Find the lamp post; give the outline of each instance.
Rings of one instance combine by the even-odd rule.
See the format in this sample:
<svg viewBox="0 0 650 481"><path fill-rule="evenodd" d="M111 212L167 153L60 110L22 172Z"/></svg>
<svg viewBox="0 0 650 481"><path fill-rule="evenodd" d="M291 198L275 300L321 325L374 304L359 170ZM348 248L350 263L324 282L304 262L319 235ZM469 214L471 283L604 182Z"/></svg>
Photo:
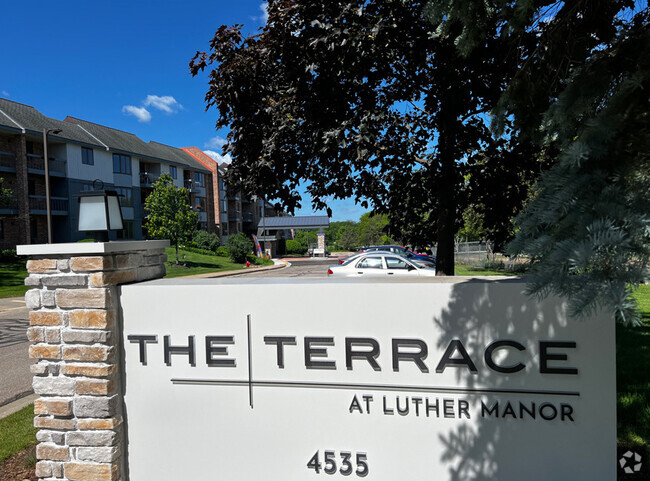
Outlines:
<svg viewBox="0 0 650 481"><path fill-rule="evenodd" d="M47 232L48 238L48 244L52 243L51 211L50 198L50 183L49 168L48 149L47 138L50 133L57 134L62 131L59 129L47 129L43 128L44 161L45 179L46 201Z"/></svg>
<svg viewBox="0 0 650 481"><path fill-rule="evenodd" d="M123 230L123 221L117 191L103 190L103 182L97 179L93 184L100 182L102 186L102 190L84 191L78 195L79 201L79 208L78 231L83 232L95 232L97 237L104 242L108 241L108 230Z"/></svg>

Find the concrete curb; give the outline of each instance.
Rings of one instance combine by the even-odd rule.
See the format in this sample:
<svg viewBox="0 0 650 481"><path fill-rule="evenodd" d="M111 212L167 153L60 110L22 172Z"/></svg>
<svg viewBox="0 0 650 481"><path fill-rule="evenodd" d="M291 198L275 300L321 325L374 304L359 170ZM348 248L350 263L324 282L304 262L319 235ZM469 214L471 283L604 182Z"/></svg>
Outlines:
<svg viewBox="0 0 650 481"><path fill-rule="evenodd" d="M268 266L257 268L251 268L239 270L214 273L210 273L200 274L185 276L181 276L178 278L214 278L229 277L248 274L248 273L266 271L285 268L291 266L291 264L287 262L280 259L273 259L275 264L272 266Z"/></svg>
<svg viewBox="0 0 650 481"><path fill-rule="evenodd" d="M32 393L24 396L18 399L8 403L0 406L0 419L6 418L10 415L15 413L32 403L39 398L39 395Z"/></svg>

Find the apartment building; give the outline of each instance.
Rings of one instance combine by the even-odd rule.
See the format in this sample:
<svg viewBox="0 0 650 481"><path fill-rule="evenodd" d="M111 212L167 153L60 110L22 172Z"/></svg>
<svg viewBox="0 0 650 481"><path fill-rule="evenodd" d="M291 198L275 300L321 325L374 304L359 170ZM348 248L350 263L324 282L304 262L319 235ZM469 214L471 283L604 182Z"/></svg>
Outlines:
<svg viewBox="0 0 650 481"><path fill-rule="evenodd" d="M41 243L47 242L44 145L43 132L48 131L47 142L53 242L72 242L85 238L85 234L77 232L78 212L76 196L83 191L98 188L117 191L120 196L125 230L109 234L111 239L145 239L147 234L143 226L144 216L144 200L151 191L153 183L164 173L169 173L178 187L187 187L190 192L190 204L199 214L200 229L215 232L214 183L210 169L183 150L156 142L145 142L133 134L73 117L68 117L62 121L44 116L33 107L0 98L0 177L4 177L4 186L12 190L15 198L13 204L0 209L0 248L11 248L18 244Z"/></svg>
<svg viewBox="0 0 650 481"><path fill-rule="evenodd" d="M268 217L289 216L284 212L279 212L269 203L257 198L249 198L238 192L229 191L224 181L224 176L228 167L227 163L218 164L215 160L196 147L181 148L212 171L213 192L215 209L214 214L214 221L219 228L223 243L225 243L228 235L241 232L247 235L257 234L258 227L263 219Z"/></svg>

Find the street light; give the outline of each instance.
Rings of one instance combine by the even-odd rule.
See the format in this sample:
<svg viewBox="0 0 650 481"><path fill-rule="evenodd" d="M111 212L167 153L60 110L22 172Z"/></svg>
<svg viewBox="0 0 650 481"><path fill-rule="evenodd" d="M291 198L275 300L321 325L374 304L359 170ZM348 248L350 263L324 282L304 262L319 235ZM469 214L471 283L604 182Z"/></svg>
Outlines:
<svg viewBox="0 0 650 481"><path fill-rule="evenodd" d="M52 243L51 211L50 200L50 186L49 167L48 150L47 137L50 133L55 134L59 134L62 129L45 129L44 127L43 132L44 156L45 179L46 201L47 232L48 238L48 244Z"/></svg>

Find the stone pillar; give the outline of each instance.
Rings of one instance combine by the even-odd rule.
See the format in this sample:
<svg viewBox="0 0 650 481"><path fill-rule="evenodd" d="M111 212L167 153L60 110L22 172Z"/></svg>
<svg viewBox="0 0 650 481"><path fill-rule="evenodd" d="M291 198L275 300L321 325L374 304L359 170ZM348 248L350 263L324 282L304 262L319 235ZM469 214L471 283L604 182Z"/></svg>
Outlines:
<svg viewBox="0 0 650 481"><path fill-rule="evenodd" d="M317 248L323 253L323 257L327 257L326 242L326 235L323 233L318 233L317 235L317 239L318 243L317 244Z"/></svg>
<svg viewBox="0 0 650 481"><path fill-rule="evenodd" d="M166 241L137 241L131 242L85 243L18 246L18 254L32 256L27 263L28 276L24 283L32 288L25 295L27 305L31 310L28 337L32 344L29 349L30 357L39 361L32 366L34 392L41 397L34 402L34 424L38 431L36 475L42 479L80 481L123 481L127 479L125 468L126 459L125 430L123 426L123 396L121 382L121 338L118 326L118 285L163 277L165 273L165 247L170 244Z"/></svg>

